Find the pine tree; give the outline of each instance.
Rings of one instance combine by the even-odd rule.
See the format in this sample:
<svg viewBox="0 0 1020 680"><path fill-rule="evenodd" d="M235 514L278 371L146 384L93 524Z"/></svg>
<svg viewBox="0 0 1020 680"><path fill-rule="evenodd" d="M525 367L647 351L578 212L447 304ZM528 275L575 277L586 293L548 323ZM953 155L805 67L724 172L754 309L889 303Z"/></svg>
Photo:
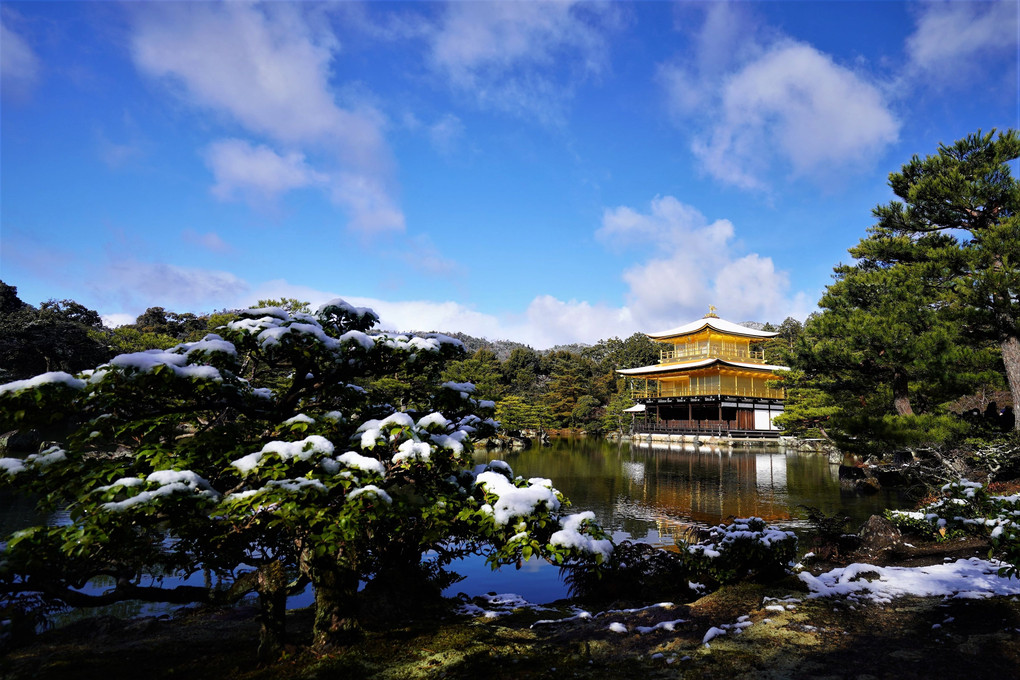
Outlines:
<svg viewBox="0 0 1020 680"><path fill-rule="evenodd" d="M897 173L890 174L889 183L898 199L873 210L878 221L872 228L866 255L874 259L892 263L915 263L940 269L956 322L965 330L974 345L991 340L1000 348L1005 376L1015 405L1020 403L1020 201L1020 183L1011 174L1010 163L1020 158L1020 137L1014 129L1003 133L973 134L950 145L940 144L937 154L921 158L916 156Z"/></svg>
<svg viewBox="0 0 1020 680"><path fill-rule="evenodd" d="M473 399L473 384L421 380L437 375L447 360L464 355L461 343L444 336L413 338L370 332L378 316L335 299L313 314L270 308L242 310L216 334L167 349L124 354L78 375L57 371L0 386L0 431L43 427L58 443L26 458L0 458L0 484L37 497L42 518L56 507L70 508L67 523L32 527L0 540L0 610L31 599L88 607L132 599L181 603L226 603L254 590L260 597L263 653L279 650L286 594L311 583L315 594L314 643L325 649L357 635L362 583L409 597L436 589L435 577L457 555L484 552L494 567L540 556L562 565L574 561L598 563L613 549L587 515L564 517L565 500L547 479L520 479L502 460L476 467L470 440L493 433L492 403ZM388 375L407 385L405 410L377 402L363 386ZM221 585L153 582L149 575L191 577L204 571L216 576ZM115 585L101 594L83 592L74 586L101 575L115 577Z"/></svg>

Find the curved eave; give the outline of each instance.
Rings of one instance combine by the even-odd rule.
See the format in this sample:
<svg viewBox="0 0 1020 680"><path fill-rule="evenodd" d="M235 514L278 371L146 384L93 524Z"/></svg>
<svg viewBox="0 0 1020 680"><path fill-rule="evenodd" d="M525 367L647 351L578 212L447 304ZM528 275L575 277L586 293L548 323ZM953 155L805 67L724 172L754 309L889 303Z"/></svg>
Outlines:
<svg viewBox="0 0 1020 680"><path fill-rule="evenodd" d="M773 365L747 363L715 358L710 358L699 361L681 364L663 364L627 369L617 369L617 373L627 376L636 376L672 373L694 369L704 368L715 364L719 364L732 367L766 372L783 371L790 370L789 367Z"/></svg>
<svg viewBox="0 0 1020 680"><path fill-rule="evenodd" d="M652 333L644 333L647 337L658 340L695 334L707 328L726 334L755 339L769 339L778 336L777 332L763 331L745 327L738 324L721 319L703 318L667 331Z"/></svg>

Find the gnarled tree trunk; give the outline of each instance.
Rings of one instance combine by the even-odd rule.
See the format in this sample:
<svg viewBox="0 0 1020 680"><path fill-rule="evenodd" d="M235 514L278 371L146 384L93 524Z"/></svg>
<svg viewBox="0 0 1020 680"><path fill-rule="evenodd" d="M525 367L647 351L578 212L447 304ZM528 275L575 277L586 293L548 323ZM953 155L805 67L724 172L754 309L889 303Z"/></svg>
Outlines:
<svg viewBox="0 0 1020 680"><path fill-rule="evenodd" d="M261 661L272 661L278 658L286 640L285 622L287 591L287 576L285 567L282 562L275 561L259 566L255 571L244 574L231 589L230 598L233 599L253 590L258 594L259 611L258 618L260 626L258 656Z"/></svg>
<svg viewBox="0 0 1020 680"><path fill-rule="evenodd" d="M345 567L335 558L324 557L309 560L305 563L306 573L310 579L315 592L315 614L313 628L313 647L322 650L348 645L359 640L363 636L358 617L357 597L359 582L359 576L356 570Z"/></svg>
<svg viewBox="0 0 1020 680"><path fill-rule="evenodd" d="M256 587L259 597L259 615L260 629L258 654L261 661L272 661L279 657L286 639L286 620L287 576L283 564L277 561L260 568Z"/></svg>

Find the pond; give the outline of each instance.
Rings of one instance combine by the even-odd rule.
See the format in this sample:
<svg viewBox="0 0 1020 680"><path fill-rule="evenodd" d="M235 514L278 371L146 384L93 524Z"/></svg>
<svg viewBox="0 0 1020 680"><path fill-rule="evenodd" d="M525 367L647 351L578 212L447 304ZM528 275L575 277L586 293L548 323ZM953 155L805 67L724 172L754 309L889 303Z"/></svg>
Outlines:
<svg viewBox="0 0 1020 680"><path fill-rule="evenodd" d="M850 516L857 527L872 514L913 505L906 495L889 489L866 497L840 488L837 466L830 465L826 456L774 448L719 447L622 443L590 438L557 438L548 446L508 452L476 452L476 462L483 463L496 458L506 460L518 476L548 478L571 502L570 512L592 511L601 525L618 541L629 539L669 547L691 526L713 526L734 517L759 516L774 525L800 532L808 528L806 507L815 507L829 515L838 511ZM518 569L507 567L493 573L481 558L473 557L455 563L450 568L466 578L444 591L451 596L461 592L473 596L491 592L515 593L534 603L546 603L568 595L557 568L535 558ZM63 521L60 515L48 518L36 516L30 500L0 493L0 531L3 535L32 523ZM125 602L114 614L153 613L167 606ZM289 607L305 607L313 602L310 590L289 600Z"/></svg>
<svg viewBox="0 0 1020 680"><path fill-rule="evenodd" d="M807 506L831 514L840 512L851 517L853 527L861 525L870 515L913 505L904 493L892 489L866 496L840 488L837 466L831 465L825 455L768 447L718 447L618 442L589 438L557 438L548 446L510 452L476 452L477 463L502 457L519 476L548 478L572 502L570 512L592 511L601 525L618 541L628 539L663 546L672 545L690 526L712 526L736 517L760 517L772 524L801 533L808 529ZM450 567L466 579L448 588L446 594L516 593L533 602L548 602L568 595L557 568L534 559L517 570L511 567L492 573L482 559L470 558Z"/></svg>

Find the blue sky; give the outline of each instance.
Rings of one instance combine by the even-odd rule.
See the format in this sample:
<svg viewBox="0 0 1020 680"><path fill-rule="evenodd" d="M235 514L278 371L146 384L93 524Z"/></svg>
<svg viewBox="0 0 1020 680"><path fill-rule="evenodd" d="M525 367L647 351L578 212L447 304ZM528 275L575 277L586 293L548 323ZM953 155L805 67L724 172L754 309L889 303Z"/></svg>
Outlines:
<svg viewBox="0 0 1020 680"><path fill-rule="evenodd" d="M1018 127L1018 3L1011 2L696 2L208 3L1 3L0 276L27 302L71 298L98 310L111 323L126 323L151 305L192 313L247 306L262 298L287 296L319 303L337 296L376 309L388 329L453 331L525 342L537 348L670 328L703 315L711 303L728 320L780 321L809 314L838 264L871 224L871 208L892 198L886 177L908 160L979 129Z"/></svg>

